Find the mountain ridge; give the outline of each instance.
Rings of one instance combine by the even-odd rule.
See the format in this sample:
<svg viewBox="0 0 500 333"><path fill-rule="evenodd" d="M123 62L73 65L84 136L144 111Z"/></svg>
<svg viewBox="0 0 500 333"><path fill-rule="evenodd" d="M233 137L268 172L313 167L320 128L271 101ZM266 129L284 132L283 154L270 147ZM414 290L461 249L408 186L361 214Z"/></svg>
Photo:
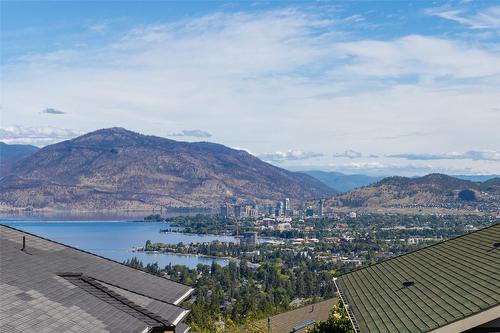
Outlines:
<svg viewBox="0 0 500 333"><path fill-rule="evenodd" d="M302 171L302 172L316 178L324 183L330 187L334 188L340 192L347 192L351 190L369 185L379 181L385 177L379 176L372 176L361 174L346 174L339 172L332 171L310 170Z"/></svg>
<svg viewBox="0 0 500 333"><path fill-rule="evenodd" d="M270 202L289 197L295 200L302 200L330 197L335 191L312 177L275 167L242 150L236 150L216 143L202 142L190 143L136 133L122 128L113 127L88 133L76 138L45 147L15 165L15 171L0 180L0 206L4 209L81 209L90 210L113 209L151 209L164 206L203 207L218 205L223 202L233 201Z"/></svg>
<svg viewBox="0 0 500 333"><path fill-rule="evenodd" d="M392 176L374 176L363 174L346 174L334 171L310 170L300 171L316 178L328 186L334 188L342 193L351 191L351 190L371 185L385 178L394 177ZM488 175L454 175L449 175L449 176L460 179L476 182L484 182L490 179L500 177L500 175L496 175L492 174ZM419 178L419 176L407 177L410 178Z"/></svg>
<svg viewBox="0 0 500 333"><path fill-rule="evenodd" d="M8 144L0 141L0 176L10 172L12 165L16 162L26 157L31 155L40 149L35 146L31 145L17 144Z"/></svg>
<svg viewBox="0 0 500 333"><path fill-rule="evenodd" d="M494 211L498 210L500 206L500 178L493 178L483 182L474 182L442 174L435 173L415 178L411 178L398 176L388 177L368 186L340 194L326 201L326 206L335 207L362 208L366 210L384 208L413 209L424 209L431 208Z"/></svg>

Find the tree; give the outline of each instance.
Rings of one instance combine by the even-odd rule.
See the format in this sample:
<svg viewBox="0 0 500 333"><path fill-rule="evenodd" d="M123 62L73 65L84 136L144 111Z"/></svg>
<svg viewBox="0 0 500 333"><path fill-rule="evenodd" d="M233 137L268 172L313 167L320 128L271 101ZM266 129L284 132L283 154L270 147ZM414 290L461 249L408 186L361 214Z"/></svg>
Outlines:
<svg viewBox="0 0 500 333"><path fill-rule="evenodd" d="M476 196L474 192L472 190L466 189L461 191L460 191L458 195L459 199L463 200L464 201L474 201L476 200Z"/></svg>
<svg viewBox="0 0 500 333"><path fill-rule="evenodd" d="M315 326L307 331L307 333L354 333L354 330L352 326L346 309L340 300L337 305L336 304L331 312L330 311L329 317L326 321L315 324Z"/></svg>

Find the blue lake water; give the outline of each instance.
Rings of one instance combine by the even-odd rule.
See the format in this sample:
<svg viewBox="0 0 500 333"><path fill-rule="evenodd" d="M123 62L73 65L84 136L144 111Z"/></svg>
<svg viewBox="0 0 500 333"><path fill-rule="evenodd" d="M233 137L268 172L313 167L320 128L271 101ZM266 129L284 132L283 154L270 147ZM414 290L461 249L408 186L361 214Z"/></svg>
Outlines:
<svg viewBox="0 0 500 333"><path fill-rule="evenodd" d="M199 263L210 265L214 260L222 265L228 264L226 260L187 255L165 254L167 253L154 254L139 252L133 252L133 248L143 246L147 240L172 244L176 244L180 242L189 243L209 242L215 240L233 242L235 237L226 236L202 235L175 233L159 233L160 229L164 229L169 227L168 223L148 222L133 222L122 220L56 220L36 217L22 218L0 218L0 223L46 238L121 262L136 257L145 264L158 262L161 268L170 264L179 264L194 268Z"/></svg>

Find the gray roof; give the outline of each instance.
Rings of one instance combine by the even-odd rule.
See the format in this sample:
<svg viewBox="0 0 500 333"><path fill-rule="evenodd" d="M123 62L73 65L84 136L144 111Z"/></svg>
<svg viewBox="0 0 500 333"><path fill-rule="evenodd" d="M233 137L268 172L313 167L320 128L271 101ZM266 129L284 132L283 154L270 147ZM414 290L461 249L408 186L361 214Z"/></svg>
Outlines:
<svg viewBox="0 0 500 333"><path fill-rule="evenodd" d="M119 263L70 247L5 226L0 224L0 331L21 332L27 329L42 332L143 332L146 328L161 327L173 327L189 312L176 305L193 291L190 287L134 269ZM26 250L22 251L22 237L26 235Z"/></svg>
<svg viewBox="0 0 500 333"><path fill-rule="evenodd" d="M427 332L464 319L468 317L499 306L500 302L500 223L490 227L443 242L340 276L336 282L344 303L348 305L349 312L358 332Z"/></svg>

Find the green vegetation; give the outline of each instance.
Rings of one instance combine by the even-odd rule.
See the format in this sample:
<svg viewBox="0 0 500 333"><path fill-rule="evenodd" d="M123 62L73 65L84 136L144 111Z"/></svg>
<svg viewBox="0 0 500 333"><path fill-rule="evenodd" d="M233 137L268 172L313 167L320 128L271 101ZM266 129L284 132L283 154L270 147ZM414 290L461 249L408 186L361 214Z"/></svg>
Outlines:
<svg viewBox="0 0 500 333"><path fill-rule="evenodd" d="M294 218L291 222L292 229L281 232L272 228L256 219L244 219L239 221L241 234L245 231L259 230L260 235L280 237L281 242L246 245L215 241L207 243L169 244L146 242L143 251L167 252L230 258L229 264L224 267L214 263L210 266L200 265L193 269L178 265L161 268L156 264L144 265L136 259L130 260L127 264L154 274L165 276L175 281L192 286L196 290L191 302L182 305L192 310L187 320L196 332L252 332L252 322L288 310L295 305L303 305L335 296L335 290L332 278L360 266L366 266L390 257L411 251L435 242L457 236L495 223L495 217L478 215L460 216L373 214L360 214L355 217L347 215L308 219ZM236 222L231 219L214 216L200 215L192 217L178 217L171 219L171 226L187 232L203 234L236 234ZM331 314L329 320L314 327L310 333L337 332L352 332L345 309L339 304Z"/></svg>
<svg viewBox="0 0 500 333"><path fill-rule="evenodd" d="M144 216L144 221L151 222L161 222L165 220L160 216L162 215L156 214L151 214L153 215L149 215L145 217Z"/></svg>
<svg viewBox="0 0 500 333"><path fill-rule="evenodd" d="M335 305L331 312L327 321L315 324L315 326L307 331L307 333L355 333L351 323L346 310L342 302L340 300L337 305Z"/></svg>
<svg viewBox="0 0 500 333"><path fill-rule="evenodd" d="M239 264L232 260L225 268L215 263L210 266L200 264L194 270L181 265L167 266L162 270L155 264L145 266L135 258L125 263L154 274L167 276L174 281L195 287L194 302L185 304L191 311L187 321L197 332L214 332L218 330L218 323L222 322L227 330L231 331L230 327L236 328L250 323L255 320L288 310L292 301L301 299L303 303L314 302L320 299L333 297L335 293L333 278L337 265L310 258L307 252L295 252L282 249L275 250L265 247L252 253L252 264L246 259L240 259ZM162 245L149 242L146 247L152 249ZM252 251L241 251L243 257ZM234 249L225 243L224 247ZM250 247L243 250L252 250Z"/></svg>
<svg viewBox="0 0 500 333"><path fill-rule="evenodd" d="M174 227L182 228L182 231L187 233L206 234L224 234L227 232L234 233L236 227L235 220L228 218L221 217L212 215L204 215L200 214L195 216L180 216L174 217L168 220L171 226Z"/></svg>
<svg viewBox="0 0 500 333"><path fill-rule="evenodd" d="M459 199L463 200L464 201L476 201L476 199L477 199L474 191L467 189L460 191L458 195Z"/></svg>

